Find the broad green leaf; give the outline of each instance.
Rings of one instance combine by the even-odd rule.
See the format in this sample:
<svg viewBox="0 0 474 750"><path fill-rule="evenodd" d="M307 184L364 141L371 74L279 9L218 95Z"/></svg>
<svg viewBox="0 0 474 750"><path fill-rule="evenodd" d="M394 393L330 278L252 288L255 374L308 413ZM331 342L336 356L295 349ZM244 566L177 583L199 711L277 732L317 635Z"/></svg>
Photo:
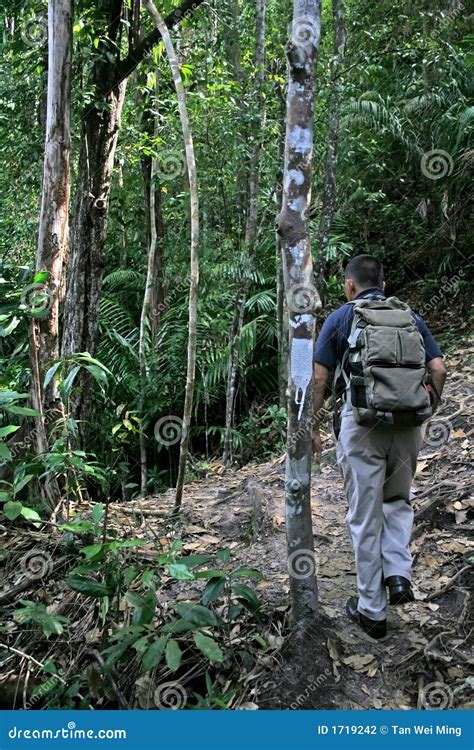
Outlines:
<svg viewBox="0 0 474 750"><path fill-rule="evenodd" d="M255 569L247 568L243 567L237 569L232 572L231 577L250 577L257 578L262 581L265 577L261 572Z"/></svg>
<svg viewBox="0 0 474 750"><path fill-rule="evenodd" d="M109 592L105 584L84 575L71 575L65 579L66 584L73 590L86 595L98 598L107 596Z"/></svg>
<svg viewBox="0 0 474 750"><path fill-rule="evenodd" d="M217 557L224 565L227 564L230 558L230 549L226 548L217 552Z"/></svg>
<svg viewBox="0 0 474 750"><path fill-rule="evenodd" d="M145 625L150 623L154 615L156 607L156 597L155 592L151 589L149 589L144 596L132 591L127 592L125 595L126 600L135 610L133 617L133 624L138 625Z"/></svg>
<svg viewBox="0 0 474 750"><path fill-rule="evenodd" d="M31 474L25 476L18 480L19 481L14 480L14 493L16 494L22 490L34 477L34 476L35 475Z"/></svg>
<svg viewBox="0 0 474 750"><path fill-rule="evenodd" d="M94 523L99 524L103 516L104 512L105 505L102 503L98 503L93 506L91 513L91 517L94 522Z"/></svg>
<svg viewBox="0 0 474 750"><path fill-rule="evenodd" d="M105 371L101 368L95 365L84 365L85 369L88 370L97 382L102 385L106 385L108 381L107 375Z"/></svg>
<svg viewBox="0 0 474 750"><path fill-rule="evenodd" d="M219 620L214 613L205 606L186 602L175 604L174 607L175 611L184 619L198 627L216 626L220 624Z"/></svg>
<svg viewBox="0 0 474 750"><path fill-rule="evenodd" d="M18 317L14 316L11 321L6 327L0 326L0 337L5 337L9 335L12 331L16 329L20 322L20 320Z"/></svg>
<svg viewBox="0 0 474 750"><path fill-rule="evenodd" d="M177 619L165 624L162 628L162 632L166 634L179 634L187 632L196 628L194 624L187 621L183 619Z"/></svg>
<svg viewBox="0 0 474 750"><path fill-rule="evenodd" d="M182 656L182 652L180 647L177 641L171 639L166 642L165 655L166 663L169 669L174 672L179 668L181 661Z"/></svg>
<svg viewBox="0 0 474 750"><path fill-rule="evenodd" d="M43 271L36 273L33 279L33 283L36 284L41 284L45 282L49 281L50 277L51 277L51 273L47 271Z"/></svg>
<svg viewBox="0 0 474 750"><path fill-rule="evenodd" d="M38 513L34 509L24 506L23 505L21 512L21 514L25 519L33 521L41 522L41 518ZM39 524L35 524L35 526L37 525Z"/></svg>
<svg viewBox="0 0 474 750"><path fill-rule="evenodd" d="M82 520L78 519L77 521L74 520L70 522L61 524L59 527L62 530L66 531L70 531L74 533L94 533L95 527L93 523L87 520Z"/></svg>
<svg viewBox="0 0 474 750"><path fill-rule="evenodd" d="M9 449L6 443L0 441L0 458L6 460L10 460L12 457L11 451Z"/></svg>
<svg viewBox="0 0 474 750"><path fill-rule="evenodd" d="M71 370L61 386L61 390L63 391L66 401L69 398L70 392L73 385L75 379L80 370L80 366L74 366Z"/></svg>
<svg viewBox="0 0 474 750"><path fill-rule="evenodd" d="M13 521L21 514L22 508L22 503L13 501L7 501L3 506L3 511L9 520Z"/></svg>
<svg viewBox="0 0 474 750"><path fill-rule="evenodd" d="M255 592L252 588L245 584L233 584L232 587L233 592L236 594L237 598L243 602L251 611L257 611L260 607L260 603L257 596Z"/></svg>
<svg viewBox="0 0 474 750"><path fill-rule="evenodd" d="M207 583L204 589L202 597L202 601L204 605L206 605L214 601L222 594L225 589L225 578L220 577L216 578L211 578Z"/></svg>
<svg viewBox="0 0 474 750"><path fill-rule="evenodd" d="M44 388L46 389L49 384L53 379L56 373L61 366L62 365L62 361L58 361L60 362L57 362L49 368L45 376L44 383Z"/></svg>
<svg viewBox="0 0 474 750"><path fill-rule="evenodd" d="M182 564L189 568L193 568L206 563L210 561L211 557L209 555L199 554L193 554L183 557L177 558L176 563Z"/></svg>
<svg viewBox="0 0 474 750"><path fill-rule="evenodd" d="M226 572L218 569L207 569L209 570L198 571L194 574L196 579L209 578L226 578Z"/></svg>
<svg viewBox="0 0 474 750"><path fill-rule="evenodd" d="M7 436L15 432L19 429L19 426L11 425L6 425L8 426L0 427L0 438L6 437Z"/></svg>
<svg viewBox="0 0 474 750"><path fill-rule="evenodd" d="M224 659L223 653L218 643L211 637L207 636L200 632L196 632L193 636L196 645L199 649L211 662L218 663L222 663Z"/></svg>
<svg viewBox="0 0 474 750"><path fill-rule="evenodd" d="M38 417L40 413L36 410L31 408L18 406L16 404L11 406L6 406L6 410L10 413L27 416Z"/></svg>
<svg viewBox="0 0 474 750"><path fill-rule="evenodd" d="M89 545L81 548L80 552L88 559L91 560L95 558L102 557L104 552L106 551L107 545L98 543L98 544Z"/></svg>
<svg viewBox="0 0 474 750"><path fill-rule="evenodd" d="M162 658L167 642L167 637L161 636L149 646L143 655L142 662L143 671L145 672L155 667Z"/></svg>
<svg viewBox="0 0 474 750"><path fill-rule="evenodd" d="M179 580L193 580L195 577L192 572L190 572L187 566L182 564L176 563L171 563L167 565L169 575Z"/></svg>

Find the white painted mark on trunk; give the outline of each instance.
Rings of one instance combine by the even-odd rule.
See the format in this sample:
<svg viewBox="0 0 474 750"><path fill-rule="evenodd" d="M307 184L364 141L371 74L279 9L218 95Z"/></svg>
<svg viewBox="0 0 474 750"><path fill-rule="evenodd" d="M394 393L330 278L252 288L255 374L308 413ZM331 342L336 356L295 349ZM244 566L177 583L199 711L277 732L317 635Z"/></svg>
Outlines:
<svg viewBox="0 0 474 750"><path fill-rule="evenodd" d="M311 380L313 363L313 344L311 339L299 339L293 338L291 346L291 356L290 371L291 379L294 384L296 389L295 396L295 404L300 406L298 413L298 421L300 420L303 409L307 387Z"/></svg>
<svg viewBox="0 0 474 750"><path fill-rule="evenodd" d="M296 125L291 130L288 137L288 142L291 147L300 153L305 153L310 151L312 147L312 133L310 129L301 127Z"/></svg>
<svg viewBox="0 0 474 750"><path fill-rule="evenodd" d="M285 177L285 182L284 186L286 191L288 191L290 187L291 183L297 184L295 185L300 186L304 183L304 174L299 170L293 169L289 169Z"/></svg>

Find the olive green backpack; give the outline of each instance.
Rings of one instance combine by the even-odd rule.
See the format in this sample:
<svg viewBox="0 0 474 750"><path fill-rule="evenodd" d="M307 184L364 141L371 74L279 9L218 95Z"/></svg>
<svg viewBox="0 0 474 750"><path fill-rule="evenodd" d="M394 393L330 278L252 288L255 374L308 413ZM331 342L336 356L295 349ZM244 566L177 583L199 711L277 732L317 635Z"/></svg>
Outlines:
<svg viewBox="0 0 474 750"><path fill-rule="evenodd" d="M417 326L410 307L395 297L384 299L361 299L353 301L354 313L348 348L341 364L341 372L350 388L353 417L357 423L369 426L382 422L411 426L419 425L431 416L430 396L425 387L427 380L426 356L423 338ZM349 378L345 370L349 370Z"/></svg>

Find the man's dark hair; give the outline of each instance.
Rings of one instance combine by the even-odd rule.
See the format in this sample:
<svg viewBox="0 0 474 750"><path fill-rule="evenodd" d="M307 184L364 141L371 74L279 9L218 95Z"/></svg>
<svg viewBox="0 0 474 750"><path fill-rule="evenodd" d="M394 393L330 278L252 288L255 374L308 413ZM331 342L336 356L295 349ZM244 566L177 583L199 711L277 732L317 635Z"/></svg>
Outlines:
<svg viewBox="0 0 474 750"><path fill-rule="evenodd" d="M355 282L356 286L362 289L376 287L381 289L383 282L383 268L381 262L373 256L366 254L361 254L350 260L345 270L345 279L350 278Z"/></svg>

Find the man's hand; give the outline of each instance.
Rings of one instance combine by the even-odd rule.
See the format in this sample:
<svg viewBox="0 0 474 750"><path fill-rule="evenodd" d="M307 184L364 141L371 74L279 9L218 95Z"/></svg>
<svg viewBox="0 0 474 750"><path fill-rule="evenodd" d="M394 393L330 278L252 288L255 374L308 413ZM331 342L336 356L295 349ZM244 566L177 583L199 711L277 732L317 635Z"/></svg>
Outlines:
<svg viewBox="0 0 474 750"><path fill-rule="evenodd" d="M316 460L319 464L321 460L322 445L321 442L321 437L319 429L312 431L312 449Z"/></svg>

